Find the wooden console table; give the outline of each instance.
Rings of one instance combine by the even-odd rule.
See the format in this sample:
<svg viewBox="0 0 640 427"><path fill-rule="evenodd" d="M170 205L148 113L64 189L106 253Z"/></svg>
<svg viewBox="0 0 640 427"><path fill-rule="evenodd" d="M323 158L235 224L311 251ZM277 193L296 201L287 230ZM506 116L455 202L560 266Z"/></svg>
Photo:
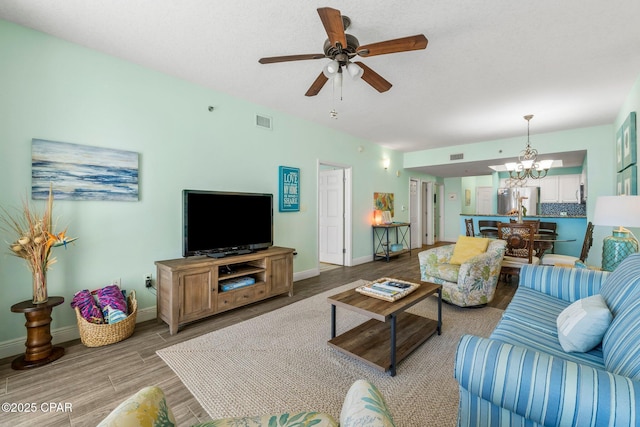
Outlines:
<svg viewBox="0 0 640 427"><path fill-rule="evenodd" d="M23 370L41 366L52 362L60 358L64 353L64 348L60 347L53 347L51 343L52 337L50 332L51 314L54 307L64 303L64 298L59 296L49 297L45 303L35 304L30 300L25 301L12 305L11 311L17 313L24 313L26 319L27 337L25 354L20 356L13 360L11 365L14 370Z"/></svg>

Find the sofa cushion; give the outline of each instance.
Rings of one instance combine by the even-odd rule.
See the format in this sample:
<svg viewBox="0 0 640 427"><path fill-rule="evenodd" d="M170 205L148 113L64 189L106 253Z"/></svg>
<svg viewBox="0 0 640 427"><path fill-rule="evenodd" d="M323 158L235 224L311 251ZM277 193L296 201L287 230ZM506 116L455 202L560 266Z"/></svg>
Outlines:
<svg viewBox="0 0 640 427"><path fill-rule="evenodd" d="M459 236L459 238L455 245L450 263L460 265L464 263L475 256L479 255L486 252L490 239L486 238L480 238L465 236Z"/></svg>
<svg viewBox="0 0 640 427"><path fill-rule="evenodd" d="M518 288L510 303L505 310L502 318L508 318L528 325L550 335L557 335L557 327L556 320L558 316L570 303L531 289L525 288Z"/></svg>
<svg viewBox="0 0 640 427"><path fill-rule="evenodd" d="M600 292L603 284L607 279L610 274L609 272L588 270L589 269L572 269L549 266L538 266L526 265L521 268L518 290L525 288L533 289L540 292L566 301L570 303L584 297L590 296Z"/></svg>
<svg viewBox="0 0 640 427"><path fill-rule="evenodd" d="M629 256L621 262L615 270L607 278L602 287L600 292L605 300L615 319L618 314L622 310L640 297L640 252Z"/></svg>
<svg viewBox="0 0 640 427"><path fill-rule="evenodd" d="M558 337L560 343L565 352L585 352L592 349L602 342L603 337L612 320L612 316L603 298L599 293L598 294L575 301L561 312L557 319Z"/></svg>
<svg viewBox="0 0 640 427"><path fill-rule="evenodd" d="M345 398L340 416L340 427L347 427L372 426L385 427L394 427L395 425L385 401L382 395L374 385L365 380L357 380L350 388Z"/></svg>
<svg viewBox="0 0 640 427"><path fill-rule="evenodd" d="M559 315L571 303L528 288L520 287L505 311L501 320L491 335L492 339L546 353L578 363L582 363L597 368L604 368L602 350L599 346L585 353L566 353L559 343L556 320Z"/></svg>
<svg viewBox="0 0 640 427"><path fill-rule="evenodd" d="M616 374L628 377L635 380L640 380L640 298L630 302L630 305L616 315L604 336L602 346L605 365L608 370Z"/></svg>
<svg viewBox="0 0 640 427"><path fill-rule="evenodd" d="M600 345L591 350L583 353L573 352L565 352L559 342L557 332L550 334L540 329L516 320L503 318L490 336L491 339L547 354L557 358L589 366L594 368L605 369L602 350Z"/></svg>

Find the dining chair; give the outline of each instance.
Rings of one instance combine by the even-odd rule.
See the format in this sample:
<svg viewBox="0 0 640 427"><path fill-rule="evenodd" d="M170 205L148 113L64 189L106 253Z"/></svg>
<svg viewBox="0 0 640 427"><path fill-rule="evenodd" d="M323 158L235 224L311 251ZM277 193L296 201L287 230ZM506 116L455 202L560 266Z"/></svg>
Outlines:
<svg viewBox="0 0 640 427"><path fill-rule="evenodd" d="M541 221L539 224L538 234L552 236L554 239L557 238L557 222L545 222ZM547 250L551 253L554 253L555 245L551 242L551 247Z"/></svg>
<svg viewBox="0 0 640 427"><path fill-rule="evenodd" d="M538 234L538 232L540 228L540 223L541 225L540 219L523 219L522 223L530 224L534 224L535 230L534 234ZM517 223L517 219L510 218L510 224Z"/></svg>
<svg viewBox="0 0 640 427"><path fill-rule="evenodd" d="M497 238L498 234L498 228L497 230L498 221L492 220L479 220L478 222L479 234L483 237L488 237Z"/></svg>
<svg viewBox="0 0 640 427"><path fill-rule="evenodd" d="M506 223L498 222L498 239L506 240L506 249L501 268L501 275L506 280L514 276L519 276L520 269L523 265L528 264L536 265L540 264L540 259L534 255L534 238L537 231L537 224L533 222L513 223Z"/></svg>
<svg viewBox="0 0 640 427"><path fill-rule="evenodd" d="M473 237L475 236L474 226L473 221L473 219L465 219L466 236Z"/></svg>
<svg viewBox="0 0 640 427"><path fill-rule="evenodd" d="M559 254L545 254L542 258L541 263L545 265L556 265L560 264L565 265L575 265L576 260L584 263L587 257L593 242L593 234L594 226L592 222L588 222L586 229L580 256L578 259L574 256Z"/></svg>

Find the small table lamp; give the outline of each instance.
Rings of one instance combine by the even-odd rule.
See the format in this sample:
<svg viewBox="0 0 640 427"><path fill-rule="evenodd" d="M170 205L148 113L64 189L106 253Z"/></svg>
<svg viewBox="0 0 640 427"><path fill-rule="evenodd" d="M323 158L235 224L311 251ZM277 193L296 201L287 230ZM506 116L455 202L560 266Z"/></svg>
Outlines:
<svg viewBox="0 0 640 427"><path fill-rule="evenodd" d="M606 271L613 271L618 265L623 260L629 255L639 251L639 244L637 239L629 230L623 227L640 227L640 196L623 196L601 196L597 198L596 203L593 221L593 225L610 226L618 226L613 231L613 235L605 238L603 244L602 265L602 269Z"/></svg>

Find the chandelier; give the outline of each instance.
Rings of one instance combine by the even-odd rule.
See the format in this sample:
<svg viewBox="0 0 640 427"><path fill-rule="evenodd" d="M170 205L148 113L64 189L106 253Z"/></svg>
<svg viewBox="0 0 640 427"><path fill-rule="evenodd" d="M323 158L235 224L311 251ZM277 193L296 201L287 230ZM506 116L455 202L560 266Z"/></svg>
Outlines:
<svg viewBox="0 0 640 427"><path fill-rule="evenodd" d="M526 180L527 178L538 179L545 177L553 162L553 160L545 160L537 161L538 151L530 146L530 140L529 125L530 121L533 117L533 115L527 115L523 117L527 122L527 144L525 149L520 153L517 164L516 162L505 163L505 166L512 180Z"/></svg>

